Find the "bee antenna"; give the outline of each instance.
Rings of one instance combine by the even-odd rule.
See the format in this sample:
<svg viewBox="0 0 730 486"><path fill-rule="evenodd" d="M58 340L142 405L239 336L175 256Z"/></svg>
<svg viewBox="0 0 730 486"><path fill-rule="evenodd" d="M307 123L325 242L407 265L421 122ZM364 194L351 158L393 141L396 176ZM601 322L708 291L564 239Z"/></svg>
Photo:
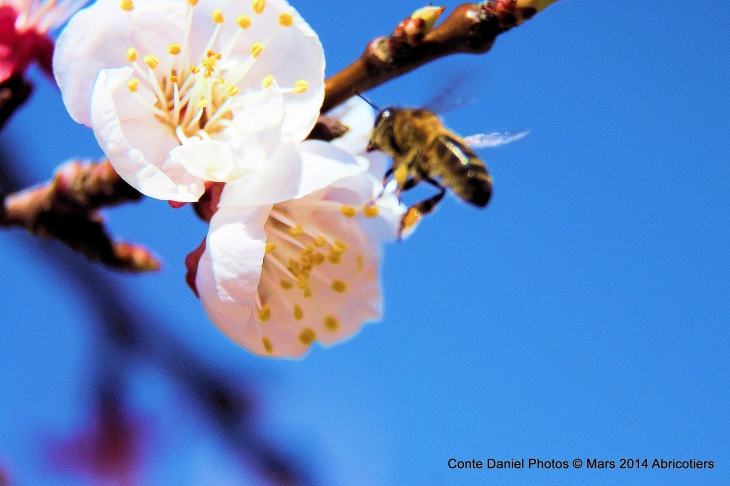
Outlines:
<svg viewBox="0 0 730 486"><path fill-rule="evenodd" d="M380 112L381 110L374 104L368 99L361 94L359 93L355 93L356 95L362 99L369 105L377 111Z"/></svg>

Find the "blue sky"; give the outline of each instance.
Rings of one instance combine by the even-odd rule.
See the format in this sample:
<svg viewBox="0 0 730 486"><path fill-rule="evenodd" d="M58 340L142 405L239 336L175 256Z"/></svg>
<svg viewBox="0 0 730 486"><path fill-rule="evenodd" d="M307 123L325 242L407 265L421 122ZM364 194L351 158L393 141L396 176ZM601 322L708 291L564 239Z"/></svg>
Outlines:
<svg viewBox="0 0 730 486"><path fill-rule="evenodd" d="M134 302L161 317L196 355L256 386L260 395L260 432L305 464L318 485L472 484L724 484L730 482L730 357L730 136L730 9L725 2L678 2L589 2L573 0L558 3L522 26L500 37L488 55L446 58L367 94L377 105L423 106L453 73L475 72L467 91L474 102L443 115L447 126L464 135L501 129L531 129L529 137L503 148L479 151L494 177L494 196L488 207L479 211L449 196L406 242L387 246L382 270L385 310L383 321L365 326L353 340L328 349L315 348L300 362L259 359L232 344L210 324L184 282L183 256L196 247L206 230L187 207L176 211L150 200L106 212L115 235L150 246L164 261L163 271L150 276L113 275ZM1 309L0 372L0 458L18 484L66 484L39 468L38 438L44 430L68 435L83 424L92 390L87 361L95 354L95 318L58 267L43 261L34 247L56 244L37 240L16 230L0 232ZM130 379L136 410L161 420L168 446L148 479L151 484L164 484L175 470L181 484L203 484L216 472L221 483L246 484L247 477L230 466L225 446L186 406L176 406L180 393L157 371L139 365ZM13 143L28 162L27 177L35 182L48 179L59 162L74 156L100 157L91 131L70 121L54 87L36 75L36 93L0 135L0 144ZM359 55L370 38L387 33L420 3L367 1L293 3L321 36L331 75ZM714 460L712 470L449 470L450 459L597 459L648 458ZM170 431L180 424L195 440L191 445Z"/></svg>

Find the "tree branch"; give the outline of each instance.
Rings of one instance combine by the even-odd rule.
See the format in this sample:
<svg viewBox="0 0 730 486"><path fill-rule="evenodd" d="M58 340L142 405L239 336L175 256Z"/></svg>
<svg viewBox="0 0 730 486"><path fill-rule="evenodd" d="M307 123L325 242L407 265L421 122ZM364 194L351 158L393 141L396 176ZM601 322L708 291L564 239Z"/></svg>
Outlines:
<svg viewBox="0 0 730 486"><path fill-rule="evenodd" d="M75 161L64 164L57 172L49 184L3 196L0 211L0 227L21 227L38 236L55 238L94 261L99 261L113 268L134 271L152 271L160 268L159 262L143 247L113 240L108 234L98 208L141 199L141 194L121 179L108 161L96 163L83 163Z"/></svg>
<svg viewBox="0 0 730 486"><path fill-rule="evenodd" d="M325 113L357 94L371 89L438 58L457 53L485 53L490 49L498 35L522 23L557 0L491 0L476 4L461 4L439 25L419 39L407 35L406 20L399 25L391 36L376 38L369 43L361 57L341 71L326 80L324 101L321 112Z"/></svg>

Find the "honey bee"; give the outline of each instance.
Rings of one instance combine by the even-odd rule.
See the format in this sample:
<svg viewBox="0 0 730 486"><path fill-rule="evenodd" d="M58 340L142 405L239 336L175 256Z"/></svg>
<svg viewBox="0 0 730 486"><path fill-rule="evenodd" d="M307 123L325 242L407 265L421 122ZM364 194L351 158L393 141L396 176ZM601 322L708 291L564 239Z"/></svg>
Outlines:
<svg viewBox="0 0 730 486"><path fill-rule="evenodd" d="M439 189L439 193L410 206L400 222L399 236L416 226L422 217L433 211L444 196L447 188L467 203L480 207L486 206L492 194L492 179L484 163L461 137L447 129L435 113L425 109L413 109L390 107L383 110L377 115L367 151L380 150L393 157L393 164L384 177L384 188L391 175L397 185L396 194L400 197L401 192L409 190L421 181L427 182ZM494 140L501 140L498 135Z"/></svg>

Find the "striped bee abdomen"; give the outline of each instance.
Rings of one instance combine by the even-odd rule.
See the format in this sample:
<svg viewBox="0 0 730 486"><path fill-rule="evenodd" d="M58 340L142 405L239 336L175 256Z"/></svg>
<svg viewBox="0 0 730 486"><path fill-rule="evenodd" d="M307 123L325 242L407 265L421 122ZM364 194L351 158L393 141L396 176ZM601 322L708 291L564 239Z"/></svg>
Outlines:
<svg viewBox="0 0 730 486"><path fill-rule="evenodd" d="M456 137L441 134L435 138L433 143L438 144L435 148L440 167L432 167L433 175L439 176L443 184L449 188L464 201L482 207L488 203L492 192L492 180L485 165L473 151L462 141Z"/></svg>

